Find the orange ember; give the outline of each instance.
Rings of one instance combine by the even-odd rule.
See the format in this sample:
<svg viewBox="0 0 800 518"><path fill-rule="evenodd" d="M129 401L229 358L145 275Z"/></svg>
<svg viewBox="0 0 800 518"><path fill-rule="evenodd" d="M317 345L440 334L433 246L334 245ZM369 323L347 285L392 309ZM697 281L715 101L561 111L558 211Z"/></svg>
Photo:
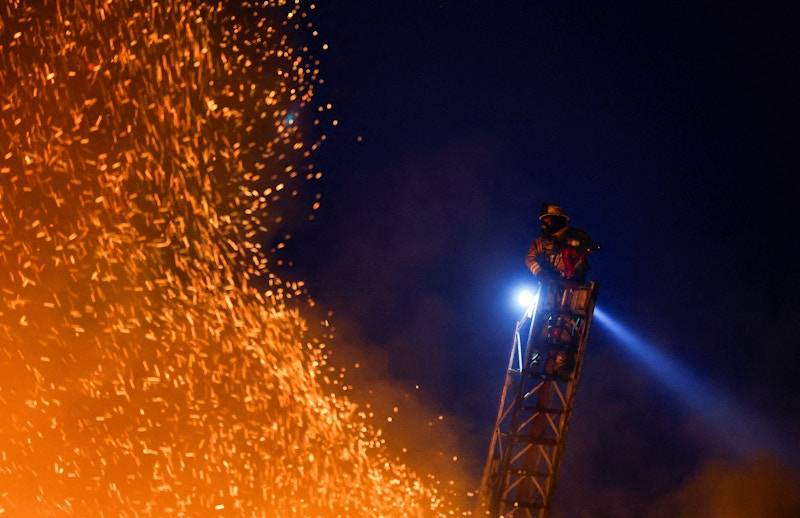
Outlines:
<svg viewBox="0 0 800 518"><path fill-rule="evenodd" d="M307 160L320 143L304 141L298 123L327 110L313 101L319 66L307 46L292 46L311 32L306 9L293 1L243 2L236 8L199 0L7 0L0 8L0 407L0 511L14 516L105 515L387 516L447 514L437 487L390 459L380 434L323 377L327 369L322 344L307 328L293 297L302 292L302 285L283 282L270 272L274 259L259 243L276 240L288 201L320 175Z"/></svg>

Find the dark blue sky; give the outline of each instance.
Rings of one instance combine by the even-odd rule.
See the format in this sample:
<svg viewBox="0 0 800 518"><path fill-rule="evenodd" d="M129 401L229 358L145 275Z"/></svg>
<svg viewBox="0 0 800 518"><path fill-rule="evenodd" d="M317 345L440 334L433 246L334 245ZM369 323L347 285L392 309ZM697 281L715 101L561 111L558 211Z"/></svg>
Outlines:
<svg viewBox="0 0 800 518"><path fill-rule="evenodd" d="M707 382L720 386L738 403L753 410L791 444L800 444L799 356L800 248L797 234L798 108L796 13L774 7L699 4L601 6L596 3L434 1L332 2L317 8L317 25L331 48L324 56L322 98L333 103L339 123L317 159L327 176L322 186L323 206L314 222L301 227L290 250L299 276L309 280L312 293L363 341L387 355L389 376L425 386L430 405L463 419L463 433L482 463L516 310L509 302L514 286L530 279L522 258L536 230L536 212L543 201L558 201L570 210L574 223L590 232L604 247L593 260L593 276L601 282L600 305L672 354ZM729 455L690 411L597 327L593 330L562 472L559 509L566 515L642 516L653 502L676 490L708 461ZM577 492L592 505L572 509L566 495Z"/></svg>

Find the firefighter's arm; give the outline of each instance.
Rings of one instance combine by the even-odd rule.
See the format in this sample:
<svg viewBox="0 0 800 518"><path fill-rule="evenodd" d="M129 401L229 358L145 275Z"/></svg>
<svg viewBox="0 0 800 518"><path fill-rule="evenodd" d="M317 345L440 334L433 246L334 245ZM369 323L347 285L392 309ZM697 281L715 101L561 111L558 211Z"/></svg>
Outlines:
<svg viewBox="0 0 800 518"><path fill-rule="evenodd" d="M539 262L542 250L540 240L538 238L533 241L526 256L525 261L526 265L535 277L540 277L544 273L542 266Z"/></svg>
<svg viewBox="0 0 800 518"><path fill-rule="evenodd" d="M600 245L593 240L585 231L578 229L574 229L574 233L568 244L586 253L590 253L600 249Z"/></svg>

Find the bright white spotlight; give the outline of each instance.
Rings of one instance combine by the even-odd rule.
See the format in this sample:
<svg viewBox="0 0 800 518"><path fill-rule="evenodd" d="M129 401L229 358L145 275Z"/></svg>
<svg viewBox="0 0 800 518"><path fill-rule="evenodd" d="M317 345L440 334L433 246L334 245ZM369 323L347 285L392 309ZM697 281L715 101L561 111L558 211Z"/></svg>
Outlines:
<svg viewBox="0 0 800 518"><path fill-rule="evenodd" d="M517 291L516 298L517 302L522 308L528 309L535 305L538 299L538 294L528 289L524 288Z"/></svg>

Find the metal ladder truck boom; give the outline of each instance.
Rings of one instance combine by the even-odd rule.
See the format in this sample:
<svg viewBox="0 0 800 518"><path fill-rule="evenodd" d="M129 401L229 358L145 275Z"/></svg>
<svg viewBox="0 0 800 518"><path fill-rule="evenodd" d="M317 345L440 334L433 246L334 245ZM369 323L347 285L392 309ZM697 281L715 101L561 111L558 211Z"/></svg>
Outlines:
<svg viewBox="0 0 800 518"><path fill-rule="evenodd" d="M480 487L478 516L544 518L548 515L560 460L564 449L566 433L597 295L598 288L595 282L582 285L553 281L542 283L532 304L516 324L506 373ZM568 371L554 369L554 365L563 365L565 358L571 362Z"/></svg>

